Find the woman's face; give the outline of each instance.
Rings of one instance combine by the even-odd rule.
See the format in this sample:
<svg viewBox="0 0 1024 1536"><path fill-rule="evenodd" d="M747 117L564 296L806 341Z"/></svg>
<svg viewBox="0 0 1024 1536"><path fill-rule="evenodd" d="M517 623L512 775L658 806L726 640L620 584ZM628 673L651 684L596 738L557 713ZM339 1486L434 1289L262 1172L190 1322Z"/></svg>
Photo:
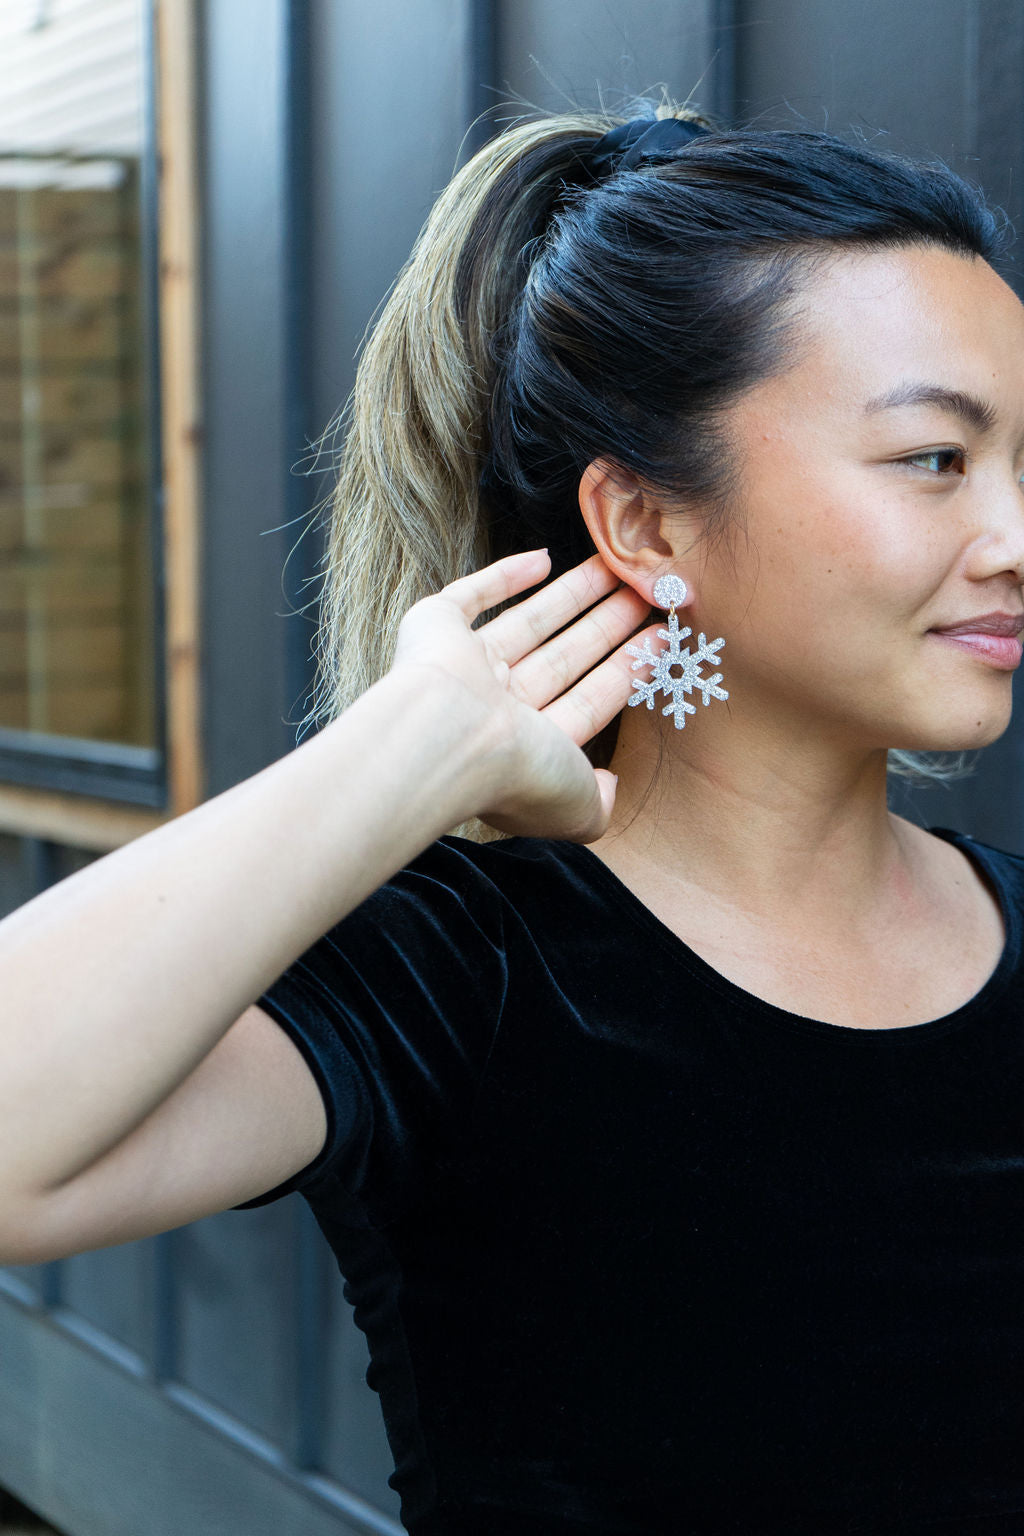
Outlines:
<svg viewBox="0 0 1024 1536"><path fill-rule="evenodd" d="M936 248L918 247L888 252L839 255L807 281L800 331L809 343L789 371L754 388L732 409L731 424L741 467L741 524L730 551L723 546L695 565L683 557L673 564L694 579L694 603L682 621L727 639L722 663L734 710L851 745L946 750L981 746L999 736L1009 721L1015 642L955 641L936 632L990 615L1024 617L1024 306L987 263ZM957 401L896 399L924 388L957 393Z"/></svg>

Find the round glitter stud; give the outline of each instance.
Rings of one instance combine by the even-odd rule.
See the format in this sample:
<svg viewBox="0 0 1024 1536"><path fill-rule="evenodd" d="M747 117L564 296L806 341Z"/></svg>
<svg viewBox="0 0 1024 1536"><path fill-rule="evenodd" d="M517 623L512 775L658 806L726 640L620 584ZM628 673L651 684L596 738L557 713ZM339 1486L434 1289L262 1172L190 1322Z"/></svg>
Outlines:
<svg viewBox="0 0 1024 1536"><path fill-rule="evenodd" d="M683 604L686 598L688 589L685 582L678 575L670 574L659 578L654 585L653 596L656 605L666 609Z"/></svg>

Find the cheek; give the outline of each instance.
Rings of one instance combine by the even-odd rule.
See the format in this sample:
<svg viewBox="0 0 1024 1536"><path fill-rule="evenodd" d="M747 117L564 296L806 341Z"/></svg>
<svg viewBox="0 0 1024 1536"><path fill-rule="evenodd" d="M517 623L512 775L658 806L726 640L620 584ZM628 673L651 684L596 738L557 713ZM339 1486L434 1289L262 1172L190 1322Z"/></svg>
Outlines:
<svg viewBox="0 0 1024 1536"><path fill-rule="evenodd" d="M876 538L826 514L817 517L799 516L762 530L744 549L730 586L717 583L715 613L720 613L723 626L727 616L732 627L763 643L797 627L819 633L848 625L855 609L871 604L888 565L899 562L900 551L891 551L888 558L881 556Z"/></svg>
<svg viewBox="0 0 1024 1536"><path fill-rule="evenodd" d="M698 612L698 626L725 638L729 648L722 653L739 671L770 687L848 697L863 690L889 692L904 677L933 595L949 574L951 552L914 519L875 505L855 516L848 505L824 504L817 513L761 528L758 540L739 550L733 581L719 579Z"/></svg>
<svg viewBox="0 0 1024 1536"><path fill-rule="evenodd" d="M899 623L919 610L948 575L957 553L936 511L900 505L894 498L867 495L861 482L844 497L820 489L812 504L783 518L763 519L738 572L736 600L729 603L730 612L769 616L781 609L791 615L811 616L826 631L835 623Z"/></svg>

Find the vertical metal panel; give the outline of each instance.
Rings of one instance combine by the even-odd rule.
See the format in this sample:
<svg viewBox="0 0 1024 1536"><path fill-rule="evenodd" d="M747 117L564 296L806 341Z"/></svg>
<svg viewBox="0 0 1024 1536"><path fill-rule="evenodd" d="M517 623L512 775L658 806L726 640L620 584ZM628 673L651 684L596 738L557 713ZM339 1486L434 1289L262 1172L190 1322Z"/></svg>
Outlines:
<svg viewBox="0 0 1024 1536"><path fill-rule="evenodd" d="M172 1231L160 1234L151 1240L153 1252L152 1293L152 1337L148 1353L153 1381L158 1384L171 1379L176 1375L178 1347L176 1304L176 1277L175 1254L179 1232Z"/></svg>
<svg viewBox="0 0 1024 1536"><path fill-rule="evenodd" d="M975 150L978 156L976 174L982 175L988 194L1005 210L1018 232L1024 229L1024 176L1021 172L1024 142L1024 9L1019 0L976 0L977 63L972 75ZM1024 297L1024 275L1018 250L1015 273L1008 278Z"/></svg>
<svg viewBox="0 0 1024 1536"><path fill-rule="evenodd" d="M298 1305L296 1281L297 1220L293 1201L279 1208L209 1217L180 1231L176 1246L176 1318L179 1342L176 1370L178 1381L290 1452L296 1438Z"/></svg>
<svg viewBox="0 0 1024 1536"><path fill-rule="evenodd" d="M23 852L24 839L10 835L0 834L0 914L6 914L14 910L30 897L31 892L26 889L24 881Z"/></svg>
<svg viewBox="0 0 1024 1536"><path fill-rule="evenodd" d="M492 136L495 130L493 119L485 115L495 103L495 85L499 75L498 62L498 35L500 0L467 0L464 10L465 19L463 117L466 127L460 160L464 162Z"/></svg>
<svg viewBox="0 0 1024 1536"><path fill-rule="evenodd" d="M282 191L284 232L283 273L285 352L284 363L285 445L289 460L285 494L285 533L289 551L282 572L282 611L286 616L286 673L285 722L297 725L311 707L315 661L313 647L316 625L316 582L322 541L309 516L311 505L310 485L304 474L305 447L316 430L311 404L311 340L314 328L311 300L310 230L314 213L312 201L311 14L307 0L290 0L285 16L284 71L285 174Z"/></svg>
<svg viewBox="0 0 1024 1536"><path fill-rule="evenodd" d="M853 17L848 7L824 4L817 0L738 0L737 9L741 53L737 83L739 113L769 127L808 127L844 135L855 126L870 136L880 133L882 147L961 159L972 152L973 126L967 91L972 51L974 0L935 0L925 15L919 5L894 6L887 0L864 0Z"/></svg>
<svg viewBox="0 0 1024 1536"><path fill-rule="evenodd" d="M77 1314L144 1358L149 1358L153 1334L153 1255L151 1243L140 1242L76 1256L63 1263L62 1302Z"/></svg>
<svg viewBox="0 0 1024 1536"><path fill-rule="evenodd" d="M708 46L711 51L711 63L710 67L713 90L708 99L709 105L724 125L732 127L736 108L736 83L738 52L737 0L710 0L708 9L709 25Z"/></svg>
<svg viewBox="0 0 1024 1536"><path fill-rule="evenodd" d="M731 103L722 96L728 92L733 35L730 12L706 0L647 0L627 6L610 3L549 5L546 0L506 0L500 5L499 52L502 88L513 101L517 97L549 110L568 110L575 106L591 106L601 99L614 110L665 84L676 99L688 99L713 111L729 111Z"/></svg>
<svg viewBox="0 0 1024 1536"><path fill-rule="evenodd" d="M308 1205L300 1199L294 1202L298 1229L296 1242L297 1326L296 1352L297 1412L291 1451L297 1466L310 1469L326 1467L324 1448L324 1430L327 1407L327 1383L324 1365L327 1330L326 1301L328 1266L333 1260ZM374 1489L380 1488L382 1480L376 1479Z"/></svg>
<svg viewBox="0 0 1024 1536"><path fill-rule="evenodd" d="M279 758L295 741L283 722L286 674L280 581L287 545L281 526L288 520L288 470L293 448L287 441L286 297L284 288L286 145L286 71L287 9L282 0L218 0L204 8L204 246L203 317L206 515L202 567L204 737L209 796Z"/></svg>
<svg viewBox="0 0 1024 1536"><path fill-rule="evenodd" d="M321 428L326 427L349 394L353 381L355 354L367 324L406 258L432 202L453 172L464 127L466 0L430 0L412 7L403 0L383 0L372 8L352 0L311 0L314 42L311 87L314 122L311 237L312 303L316 321L312 343L312 393L314 414ZM318 496L330 486L330 475L314 486Z"/></svg>

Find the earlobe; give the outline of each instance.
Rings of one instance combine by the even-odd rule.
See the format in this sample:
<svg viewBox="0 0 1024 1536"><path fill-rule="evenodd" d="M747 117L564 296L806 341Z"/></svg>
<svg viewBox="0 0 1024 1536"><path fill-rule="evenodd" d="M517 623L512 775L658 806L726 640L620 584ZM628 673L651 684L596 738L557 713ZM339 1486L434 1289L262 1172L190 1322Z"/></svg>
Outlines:
<svg viewBox="0 0 1024 1536"><path fill-rule="evenodd" d="M599 554L610 569L649 601L653 601L653 583L670 568L674 552L661 534L662 508L634 473L602 460L594 460L583 473L579 488L579 505L586 525Z"/></svg>

